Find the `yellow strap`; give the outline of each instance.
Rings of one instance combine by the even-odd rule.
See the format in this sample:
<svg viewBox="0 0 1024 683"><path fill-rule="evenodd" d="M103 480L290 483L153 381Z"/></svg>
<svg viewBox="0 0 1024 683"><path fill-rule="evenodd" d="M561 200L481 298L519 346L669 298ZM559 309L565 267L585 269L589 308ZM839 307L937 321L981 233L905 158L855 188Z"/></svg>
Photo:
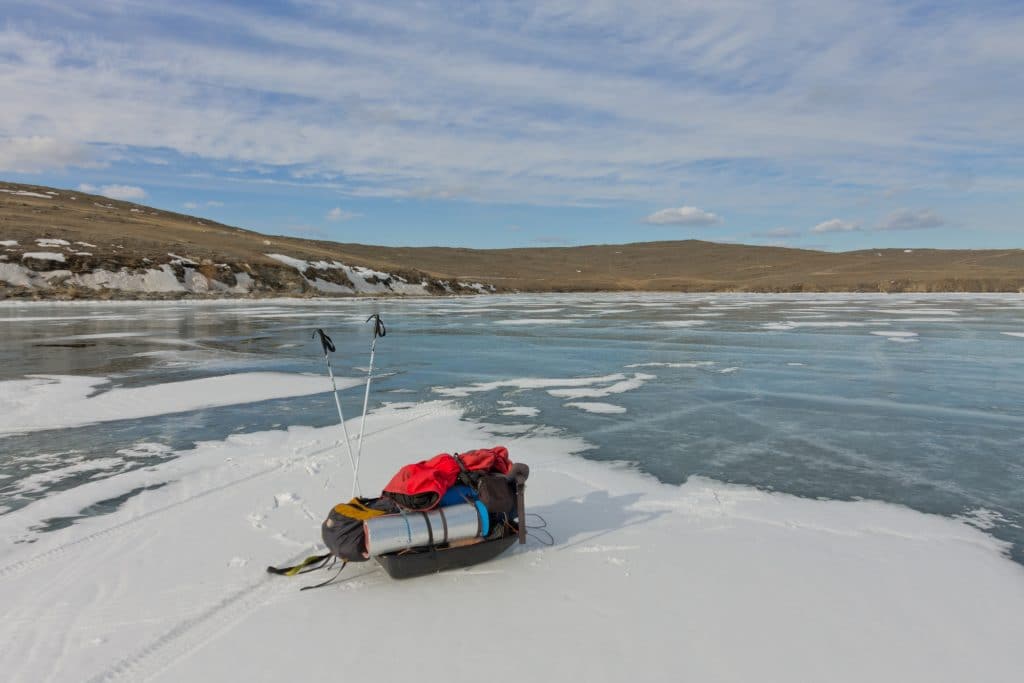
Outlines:
<svg viewBox="0 0 1024 683"><path fill-rule="evenodd" d="M385 511L375 510L364 505L357 498L353 498L349 503L342 503L337 505L333 508L335 513L353 519L362 521L386 514Z"/></svg>

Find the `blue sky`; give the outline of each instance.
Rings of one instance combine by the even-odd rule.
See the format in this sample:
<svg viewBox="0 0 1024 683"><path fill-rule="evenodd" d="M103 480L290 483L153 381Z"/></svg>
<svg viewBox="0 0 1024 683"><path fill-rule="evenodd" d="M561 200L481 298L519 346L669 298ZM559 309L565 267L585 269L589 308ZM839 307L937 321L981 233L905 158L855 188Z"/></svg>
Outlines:
<svg viewBox="0 0 1024 683"><path fill-rule="evenodd" d="M766 2L731 0L704 4L660 1L431 3L294 1L288 2L97 1L4 0L0 23L0 179L97 191L266 232L376 244L490 247L569 245L691 238L836 250L876 247L1024 248L1024 5L1018 2Z"/></svg>

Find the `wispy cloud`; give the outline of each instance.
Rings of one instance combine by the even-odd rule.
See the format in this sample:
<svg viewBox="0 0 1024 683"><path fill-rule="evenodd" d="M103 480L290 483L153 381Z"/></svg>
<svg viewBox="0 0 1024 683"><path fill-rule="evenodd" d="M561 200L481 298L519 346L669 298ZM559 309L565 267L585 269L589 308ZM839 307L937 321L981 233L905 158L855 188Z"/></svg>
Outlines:
<svg viewBox="0 0 1024 683"><path fill-rule="evenodd" d="M35 171L98 163L113 149L137 159L184 159L205 163L223 176L237 168L311 186L328 181L357 197L589 206L628 202L633 206L668 206L679 196L694 196L732 220L740 207L799 206L812 215L837 215L864 196L879 197L890 187L940 192L986 189L997 199L1020 196L1024 89L1007 87L1024 69L1024 15L1018 3L948 4L926 10L919 2L797 0L786 13L757 0L704 4L645 1L576 4L553 0L482 4L471 12L454 12L448 3L301 0L299 12L270 3L245 6L214 0L161 2L80 0L70 9L60 4L9 0L0 33L4 56L0 77L0 170Z"/></svg>
<svg viewBox="0 0 1024 683"><path fill-rule="evenodd" d="M848 221L835 218L820 223L811 228L810 232L816 234L859 231L862 228L858 222Z"/></svg>
<svg viewBox="0 0 1024 683"><path fill-rule="evenodd" d="M141 187L125 185L112 184L99 187L87 183L83 183L78 186L78 191L94 194L98 194L109 198L128 201L145 199L147 195L146 191Z"/></svg>
<svg viewBox="0 0 1024 683"><path fill-rule="evenodd" d="M350 220L359 216L360 214L344 210L339 207L334 207L327 212L326 219L333 222L341 222Z"/></svg>
<svg viewBox="0 0 1024 683"><path fill-rule="evenodd" d="M904 208L892 212L878 224L877 229L885 231L913 230L938 228L946 224L946 220L930 209L913 210Z"/></svg>
<svg viewBox="0 0 1024 683"><path fill-rule="evenodd" d="M183 203L184 208L194 210L203 207L223 207L224 203L217 200L208 200L204 202L188 201Z"/></svg>
<svg viewBox="0 0 1024 683"><path fill-rule="evenodd" d="M722 219L717 215L692 206L683 206L676 208L666 208L653 213L645 218L646 223L654 225L707 226L723 223Z"/></svg>
<svg viewBox="0 0 1024 683"><path fill-rule="evenodd" d="M101 165L94 150L81 142L44 136L0 137L0 171L31 173L64 168L71 166L84 167Z"/></svg>

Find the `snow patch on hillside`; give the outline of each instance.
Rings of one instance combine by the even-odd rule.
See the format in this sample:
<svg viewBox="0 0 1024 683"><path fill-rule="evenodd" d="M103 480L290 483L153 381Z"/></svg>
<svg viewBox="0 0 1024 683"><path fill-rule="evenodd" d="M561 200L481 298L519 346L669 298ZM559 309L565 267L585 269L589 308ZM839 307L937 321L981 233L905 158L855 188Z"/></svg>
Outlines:
<svg viewBox="0 0 1024 683"><path fill-rule="evenodd" d="M306 282L319 291L331 293L388 294L418 295L426 294L427 282L412 283L402 277L385 272L357 266L349 266L337 261L310 261L275 253L268 253L266 256L296 269ZM341 284L325 279L331 270L341 271L352 286ZM318 271L324 271L324 277L317 277Z"/></svg>

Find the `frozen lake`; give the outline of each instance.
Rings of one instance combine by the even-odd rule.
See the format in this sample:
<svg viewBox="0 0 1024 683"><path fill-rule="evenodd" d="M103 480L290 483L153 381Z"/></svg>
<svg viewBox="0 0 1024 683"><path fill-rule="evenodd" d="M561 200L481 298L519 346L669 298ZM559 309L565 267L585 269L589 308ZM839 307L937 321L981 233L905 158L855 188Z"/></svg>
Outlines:
<svg viewBox="0 0 1024 683"><path fill-rule="evenodd" d="M1019 296L755 296L552 295L394 301L11 304L0 306L0 593L0 670L16 681L200 681L346 677L419 677L452 635L423 627L443 615L451 624L502 623L501 635L474 640L471 654L443 664L446 681L497 680L679 681L824 680L1017 681L1024 612L1022 427L1024 422L1024 300ZM364 494L375 494L401 465L440 453L501 444L532 469L526 496L530 524L547 528L486 564L405 581L393 581L372 562L350 564L335 583L314 592L297 588L327 579L325 571L286 580L263 571L321 551L319 525L329 507L348 498L351 474L313 329L325 327L339 346L334 358L350 436L357 434L370 332L365 317L379 310L390 331L380 342L360 477ZM402 615L381 629L348 629L340 647L339 628L376 613ZM511 652L528 652L511 667L493 667Z"/></svg>
<svg viewBox="0 0 1024 683"><path fill-rule="evenodd" d="M693 475L811 498L881 500L968 521L1008 543L1014 560L1024 562L1024 297L1017 295L616 295L486 296L461 299L296 302L7 304L0 308L0 446L0 513L9 513L58 491L166 461L197 443L298 425L325 426L337 422L313 329L326 328L339 347L333 359L339 376L358 382L368 359L368 314L380 311L390 332L379 344L372 407L447 398L461 404L468 420L504 425L513 433L551 429L586 441L586 458L627 462L669 484L680 484ZM41 518L15 540L25 543L83 518L110 513L144 488L85 504L75 513ZM360 414L361 389L342 391L346 418ZM410 445L408 461L430 456ZM312 373L311 378L256 373Z"/></svg>

